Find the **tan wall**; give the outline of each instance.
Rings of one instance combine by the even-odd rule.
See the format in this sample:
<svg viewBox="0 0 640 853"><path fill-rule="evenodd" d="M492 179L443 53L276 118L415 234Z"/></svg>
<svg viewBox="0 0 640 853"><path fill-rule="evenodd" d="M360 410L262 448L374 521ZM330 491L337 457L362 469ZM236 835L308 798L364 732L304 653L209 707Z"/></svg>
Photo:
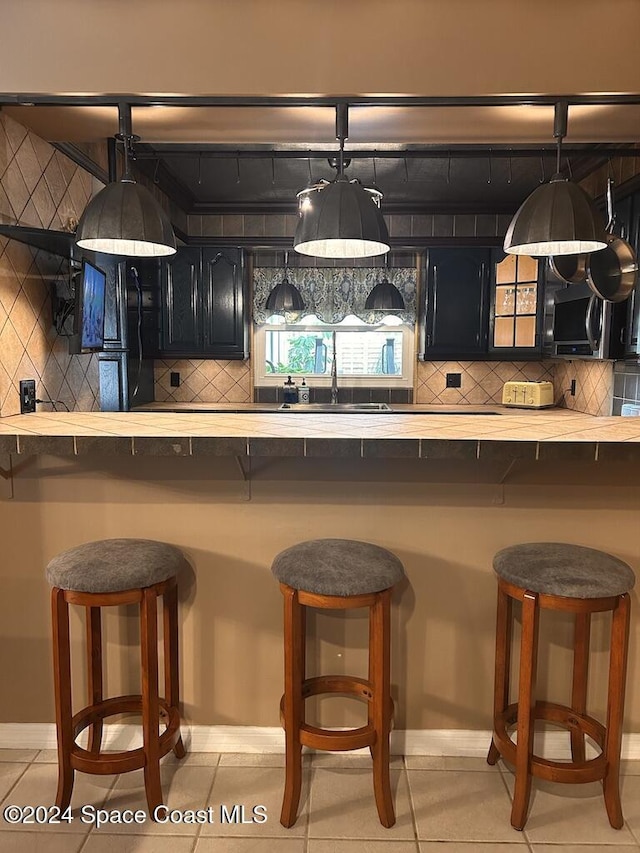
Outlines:
<svg viewBox="0 0 640 853"><path fill-rule="evenodd" d="M268 568L274 555L285 547L308 538L328 536L359 538L391 548L405 564L409 582L396 595L393 622L393 689L398 702L397 728L488 728L491 710L495 601L495 581L490 566L494 551L511 543L535 540L564 540L609 550L640 571L638 466L525 464L510 471L505 489L496 484L504 472L502 465L453 466L395 460L391 463L355 460L254 460L251 485L243 484L233 459L93 459L85 461L31 459L15 480L15 499L7 500L5 483L0 510L2 597L0 601L0 664L3 674L2 720L18 722L53 720L48 598L42 567L54 554L81 541L111 536L139 536L170 540L187 551L194 576L182 579L180 624L183 693L186 719L200 724L277 725L282 678L281 596ZM310 628L320 634L319 652L310 653L311 670L363 669L366 631L364 619L330 615L310 620ZM125 618L110 618L109 691L135 689L138 626L130 610ZM561 615L552 626L545 618L541 636L553 642L540 650L540 682L562 700L569 689L569 622ZM638 603L634 592L626 729L640 732L640 673ZM594 711L600 711L606 664L605 618L595 619L591 691ZM353 722L353 712L339 708L323 717L333 723ZM74 614L73 626L77 641L81 636L80 617ZM75 643L76 665L82 664L79 642ZM128 662L130 675L121 679ZM552 660L553 677L546 675Z"/></svg>
<svg viewBox="0 0 640 853"><path fill-rule="evenodd" d="M5 3L0 39L4 92L72 92L264 94L314 93L321 94L388 93L447 95L553 92L638 92L640 83L636 33L640 30L640 8L635 0L570 0L562 2L515 3L509 0L403 0L390 6L387 0L326 0L322 3L297 0L217 0L183 0L178 11L169 0L140 0L128 5L125 27L118 2L80 3L76 0L32 0L25 4ZM597 61L588 61L588 53L597 46ZM615 38L606 38L606 28L615 27ZM60 49L72 37L73 49Z"/></svg>

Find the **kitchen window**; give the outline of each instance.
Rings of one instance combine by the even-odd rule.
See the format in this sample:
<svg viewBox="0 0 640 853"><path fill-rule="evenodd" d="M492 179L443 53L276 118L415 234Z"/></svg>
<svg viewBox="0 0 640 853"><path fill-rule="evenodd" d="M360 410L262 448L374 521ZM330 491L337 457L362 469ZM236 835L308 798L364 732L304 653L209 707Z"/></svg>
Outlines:
<svg viewBox="0 0 640 853"><path fill-rule="evenodd" d="M413 387L414 328L391 314L373 326L350 314L339 323L327 324L314 315L305 315L295 322L286 324L284 317L272 316L263 324L255 327L254 340L254 380L256 385L281 385L289 375L298 380L306 378L307 384L316 387L330 386L333 357L333 332L336 331L336 352L337 374L343 385L375 387Z"/></svg>

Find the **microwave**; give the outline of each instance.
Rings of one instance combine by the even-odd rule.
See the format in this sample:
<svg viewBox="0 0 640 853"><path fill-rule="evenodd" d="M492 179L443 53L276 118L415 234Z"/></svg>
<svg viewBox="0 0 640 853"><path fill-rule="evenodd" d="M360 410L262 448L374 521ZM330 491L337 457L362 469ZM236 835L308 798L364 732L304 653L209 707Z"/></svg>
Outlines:
<svg viewBox="0 0 640 853"><path fill-rule="evenodd" d="M580 359L615 359L624 357L624 335L627 306L626 302L614 303L602 300L592 291L587 283L579 283L555 290L552 318L551 341L551 354L554 357Z"/></svg>

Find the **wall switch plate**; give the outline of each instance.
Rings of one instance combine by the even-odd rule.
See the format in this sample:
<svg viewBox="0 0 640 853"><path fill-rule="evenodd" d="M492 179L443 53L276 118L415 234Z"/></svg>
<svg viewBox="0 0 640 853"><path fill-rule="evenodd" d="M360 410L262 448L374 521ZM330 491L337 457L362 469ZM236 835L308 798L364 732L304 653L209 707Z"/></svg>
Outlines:
<svg viewBox="0 0 640 853"><path fill-rule="evenodd" d="M36 384L35 380L20 380L19 386L20 394L20 408L21 414L32 413L36 411Z"/></svg>
<svg viewBox="0 0 640 853"><path fill-rule="evenodd" d="M461 388L461 373L446 373L446 388Z"/></svg>
<svg viewBox="0 0 640 853"><path fill-rule="evenodd" d="M180 372L170 372L170 387L180 387Z"/></svg>
<svg viewBox="0 0 640 853"><path fill-rule="evenodd" d="M575 397L576 393L576 379L572 379L571 381L570 388L570 395Z"/></svg>

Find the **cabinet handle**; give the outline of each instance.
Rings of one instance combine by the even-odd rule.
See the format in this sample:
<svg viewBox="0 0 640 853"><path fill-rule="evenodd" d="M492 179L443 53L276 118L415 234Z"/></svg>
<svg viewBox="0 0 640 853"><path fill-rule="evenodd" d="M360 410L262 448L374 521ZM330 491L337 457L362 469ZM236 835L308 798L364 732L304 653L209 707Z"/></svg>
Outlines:
<svg viewBox="0 0 640 853"><path fill-rule="evenodd" d="M194 318L194 322L197 328L198 315L197 284L197 277L195 265L191 263L190 267L191 279L191 292L192 310Z"/></svg>
<svg viewBox="0 0 640 853"><path fill-rule="evenodd" d="M431 328L431 334L426 336L428 341L427 345L430 346L435 342L437 301L438 285L438 268L436 264L434 264L433 269L434 284L433 291L432 317Z"/></svg>
<svg viewBox="0 0 640 853"><path fill-rule="evenodd" d="M480 346L481 340L481 329L484 316L485 300L485 285L487 276L486 275L486 263L483 261L480 266L480 285L481 289L480 298L478 324L478 331L475 336L477 345Z"/></svg>

